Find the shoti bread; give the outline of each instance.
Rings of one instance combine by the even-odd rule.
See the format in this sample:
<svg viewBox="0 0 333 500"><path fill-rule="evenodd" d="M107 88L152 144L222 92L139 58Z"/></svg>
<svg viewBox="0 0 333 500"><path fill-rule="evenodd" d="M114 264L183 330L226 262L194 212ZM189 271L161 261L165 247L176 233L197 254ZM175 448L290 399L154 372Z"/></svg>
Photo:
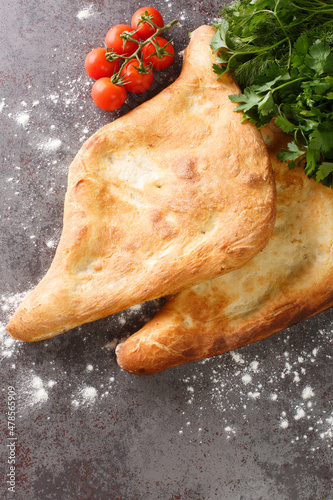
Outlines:
<svg viewBox="0 0 333 500"><path fill-rule="evenodd" d="M174 293L243 265L264 247L273 229L275 217L275 187L268 154L261 135L252 124L241 124L242 113L236 113L227 95L240 92L229 75L217 81L212 70L213 57L209 44L214 29L204 25L196 30L186 51L181 75L176 81L153 99L101 129L84 144L71 165L65 202L63 231L55 257L47 274L17 310L7 327L12 336L21 340L34 341L50 337L87 322L93 321L147 300Z"/></svg>
<svg viewBox="0 0 333 500"><path fill-rule="evenodd" d="M277 219L273 234L264 250L241 268L221 277L211 280L179 293L169 300L159 313L137 333L117 347L118 363L123 369L136 374L150 374L191 361L213 356L245 345L264 338L323 310L333 305L333 190L308 179L300 168L290 170L275 157L280 146L286 146L286 138L273 126L263 129L263 135L268 145L277 187Z"/></svg>

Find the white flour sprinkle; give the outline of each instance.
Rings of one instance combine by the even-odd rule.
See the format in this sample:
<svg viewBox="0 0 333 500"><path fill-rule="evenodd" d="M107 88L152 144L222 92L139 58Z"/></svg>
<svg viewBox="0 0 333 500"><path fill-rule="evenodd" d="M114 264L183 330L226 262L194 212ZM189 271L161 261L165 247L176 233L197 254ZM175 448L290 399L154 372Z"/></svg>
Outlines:
<svg viewBox="0 0 333 500"><path fill-rule="evenodd" d="M280 426L280 427L284 429L288 428L289 424L287 420L283 419L282 421L281 419Z"/></svg>
<svg viewBox="0 0 333 500"><path fill-rule="evenodd" d="M109 350L115 350L116 347L120 341L119 339L115 338L115 339L107 343L104 347Z"/></svg>
<svg viewBox="0 0 333 500"><path fill-rule="evenodd" d="M257 391L255 392L249 392L248 394L249 398L254 399L258 399L260 397L260 393Z"/></svg>
<svg viewBox="0 0 333 500"><path fill-rule="evenodd" d="M245 385L249 384L252 380L252 379L251 375L247 374L246 374L242 376L242 380Z"/></svg>
<svg viewBox="0 0 333 500"><path fill-rule="evenodd" d="M125 317L124 316L120 316L118 320L120 325L125 325L126 321Z"/></svg>
<svg viewBox="0 0 333 500"><path fill-rule="evenodd" d="M258 371L258 367L259 365L258 361L253 361L250 363L250 367L252 371L256 372Z"/></svg>
<svg viewBox="0 0 333 500"><path fill-rule="evenodd" d="M236 430L232 427L231 426L227 426L223 429L229 434L236 434Z"/></svg>
<svg viewBox="0 0 333 500"><path fill-rule="evenodd" d="M95 399L97 395L97 391L94 387L88 386L84 387L81 392L84 399L87 400L93 400Z"/></svg>
<svg viewBox="0 0 333 500"><path fill-rule="evenodd" d="M301 408L297 408L296 413L296 415L294 417L295 420L298 420L304 418L306 414L305 413L303 409Z"/></svg>
<svg viewBox="0 0 333 500"><path fill-rule="evenodd" d="M3 312L8 312L9 314L8 316L14 312L14 311L22 301L30 292L30 291L26 292L25 292L13 294L4 294L4 295L0 297L0 306Z"/></svg>
<svg viewBox="0 0 333 500"><path fill-rule="evenodd" d="M333 437L333 416L328 418L324 421L326 422L328 427L327 428L325 431L320 433L320 437L323 439L332 439Z"/></svg>
<svg viewBox="0 0 333 500"><path fill-rule="evenodd" d="M244 360L240 354L236 351L231 351L230 354L232 358L235 362L240 364L244 364Z"/></svg>
<svg viewBox="0 0 333 500"><path fill-rule="evenodd" d="M30 385L31 389L29 387L28 392L28 398L25 400L28 402L29 406L32 406L39 403L43 403L47 401L48 399L48 393L45 388L43 380L38 376L37 375L33 375Z"/></svg>
<svg viewBox="0 0 333 500"><path fill-rule="evenodd" d="M15 341L12 337L8 337L4 340L4 344L6 348L12 347L14 345Z"/></svg>
<svg viewBox="0 0 333 500"><path fill-rule="evenodd" d="M34 401L35 403L40 402L44 402L48 400L48 395L47 391L43 388L41 388L37 390L34 396Z"/></svg>
<svg viewBox="0 0 333 500"><path fill-rule="evenodd" d="M59 99L59 95L57 94L49 94L48 99L55 103L56 104L57 104ZM52 124L50 128L54 128L56 127L52 127Z"/></svg>
<svg viewBox="0 0 333 500"><path fill-rule="evenodd" d="M86 366L86 370L90 372L91 371L93 371L94 367L93 369L93 365L89 364Z"/></svg>
<svg viewBox="0 0 333 500"><path fill-rule="evenodd" d="M89 405L89 406L94 403L97 397L98 393L95 387L94 387L87 385L80 389L75 398L73 395L73 398L71 402L74 408L78 408L80 406Z"/></svg>
<svg viewBox="0 0 333 500"><path fill-rule="evenodd" d="M79 20L83 20L88 18L92 16L93 15L93 11L92 10L93 6L91 5L89 6L84 8L78 12L76 16Z"/></svg>
<svg viewBox="0 0 333 500"><path fill-rule="evenodd" d="M40 143L38 147L40 147L38 148L47 152L51 152L56 150L59 149L62 144L62 141L59 139L55 139L49 138L49 139L45 141Z"/></svg>
<svg viewBox="0 0 333 500"><path fill-rule="evenodd" d="M0 103L0 111L1 113L5 105L5 99L3 98Z"/></svg>
<svg viewBox="0 0 333 500"><path fill-rule="evenodd" d="M41 389L43 386L43 382L41 378L37 376L34 376L34 377L32 381L32 387L36 388L37 389Z"/></svg>
<svg viewBox="0 0 333 500"><path fill-rule="evenodd" d="M49 248L54 248L56 246L56 242L54 240L50 240L46 242L46 246Z"/></svg>
<svg viewBox="0 0 333 500"><path fill-rule="evenodd" d="M140 311L142 307L142 305L141 304L137 304L137 305L132 306L129 308L127 308L131 311Z"/></svg>
<svg viewBox="0 0 333 500"><path fill-rule="evenodd" d="M303 391L302 394L302 398L304 399L308 399L314 396L314 393L311 387L310 386L306 386Z"/></svg>
<svg viewBox="0 0 333 500"><path fill-rule="evenodd" d="M31 116L27 113L21 113L16 116L16 122L21 125L24 126L28 124L30 117Z"/></svg>

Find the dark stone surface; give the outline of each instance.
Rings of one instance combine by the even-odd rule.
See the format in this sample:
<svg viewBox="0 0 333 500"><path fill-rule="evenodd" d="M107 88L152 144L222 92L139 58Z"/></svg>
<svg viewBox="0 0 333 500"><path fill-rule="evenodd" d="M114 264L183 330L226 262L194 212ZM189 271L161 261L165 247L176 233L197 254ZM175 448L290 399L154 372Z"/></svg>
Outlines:
<svg viewBox="0 0 333 500"><path fill-rule="evenodd" d="M151 91L142 96L133 96L119 112L105 113L96 108L89 96L91 84L83 69L84 56L92 48L101 44L110 25L129 21L134 10L143 4L102 0L94 1L0 0L1 164L1 348L1 451L0 482L1 498L16 498L20 500L54 499L175 500L318 500L331 499L332 438L333 427L331 381L333 310L328 311L267 340L206 361L187 365L147 378L133 377L117 368L113 349L106 347L109 343L135 331L158 310L159 303L149 304L82 327L50 340L33 344L13 343L4 329L4 325L22 296L38 282L49 266L59 237L68 167L83 140L99 128L157 93L178 75L181 65L180 56L173 68L158 75ZM186 46L188 33L203 23L212 23L219 13L220 2L166 1L157 0L154 4L168 20L179 18L184 26L171 29L177 53ZM9 385L16 389L15 440L9 439L7 398ZM15 442L16 493L8 492L10 444Z"/></svg>

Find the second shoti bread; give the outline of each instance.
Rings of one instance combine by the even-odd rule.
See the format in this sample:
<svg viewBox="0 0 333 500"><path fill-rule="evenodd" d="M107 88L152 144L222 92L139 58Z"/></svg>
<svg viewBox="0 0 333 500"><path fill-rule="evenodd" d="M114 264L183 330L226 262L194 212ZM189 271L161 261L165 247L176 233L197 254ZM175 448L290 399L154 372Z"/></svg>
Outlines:
<svg viewBox="0 0 333 500"><path fill-rule="evenodd" d="M177 294L166 303L159 313L138 332L117 347L117 361L123 369L136 374L152 374L178 365L223 353L262 339L323 310L333 305L333 190L306 177L302 169L289 170L287 165L277 159L276 154L281 146L286 146L286 137L273 125L262 130L269 150L277 185L277 219L273 234L264 250L241 268L221 277L207 281Z"/></svg>

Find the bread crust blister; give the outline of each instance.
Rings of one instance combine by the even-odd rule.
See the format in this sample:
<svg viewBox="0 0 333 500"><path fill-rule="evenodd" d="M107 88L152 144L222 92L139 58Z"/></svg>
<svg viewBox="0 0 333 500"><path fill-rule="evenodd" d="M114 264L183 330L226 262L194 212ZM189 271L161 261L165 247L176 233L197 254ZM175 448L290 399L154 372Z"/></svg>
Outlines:
<svg viewBox="0 0 333 500"><path fill-rule="evenodd" d="M188 362L217 355L265 338L326 309L333 305L333 190L306 177L302 168L289 170L287 164L279 161L275 156L281 147L286 147L288 140L277 127L272 124L261 130L270 154L277 187L277 217L274 231L266 247L244 266L225 275L206 282L179 293L169 300L159 313L138 332L117 347L117 361L123 369L136 374L152 374Z"/></svg>
<svg viewBox="0 0 333 500"><path fill-rule="evenodd" d="M212 68L213 56L209 44L214 29L204 25L196 30L185 53L183 69L179 78L159 95L101 129L84 144L70 167L64 211L63 231L54 259L47 274L16 311L6 328L14 338L29 341L41 340L114 313L141 302L172 294L196 284L242 266L264 247L273 229L276 211L275 187L268 154L260 134L252 124L241 122L241 113L235 113L228 96L240 91L228 74L216 81Z"/></svg>

